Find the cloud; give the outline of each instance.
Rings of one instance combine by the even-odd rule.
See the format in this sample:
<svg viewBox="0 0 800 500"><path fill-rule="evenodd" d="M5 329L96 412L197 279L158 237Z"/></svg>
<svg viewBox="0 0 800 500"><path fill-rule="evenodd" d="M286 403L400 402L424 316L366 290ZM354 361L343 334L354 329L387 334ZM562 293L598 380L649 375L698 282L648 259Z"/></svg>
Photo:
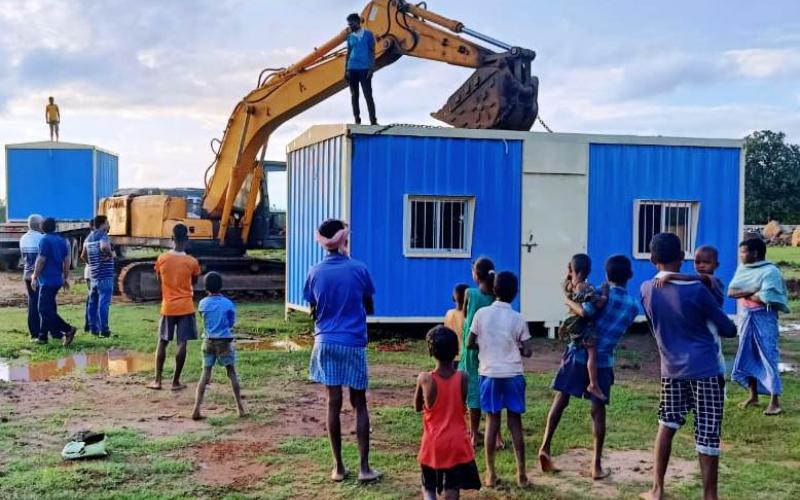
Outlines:
<svg viewBox="0 0 800 500"><path fill-rule="evenodd" d="M724 53L725 60L741 75L745 77L759 79L767 79L786 76L795 76L800 75L800 49L794 48L771 49L761 48L749 48L751 49L731 50Z"/></svg>

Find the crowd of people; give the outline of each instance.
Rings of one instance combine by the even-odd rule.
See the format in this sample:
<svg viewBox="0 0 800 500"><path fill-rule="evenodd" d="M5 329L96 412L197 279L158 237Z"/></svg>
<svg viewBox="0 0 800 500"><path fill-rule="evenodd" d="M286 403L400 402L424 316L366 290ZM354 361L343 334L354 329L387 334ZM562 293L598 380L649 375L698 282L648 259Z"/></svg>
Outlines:
<svg viewBox="0 0 800 500"><path fill-rule="evenodd" d="M591 477L600 481L610 474L601 464L606 432L606 407L611 403L616 346L642 309L650 323L661 357L661 391L654 454L654 484L643 498L662 498L672 439L689 414L694 413L694 434L706 499L716 498L727 367L722 352L722 338L737 337L737 327L724 312L725 286L714 274L719 266L717 249L701 245L694 254L695 274L680 273L685 257L681 240L672 233L655 234L649 246L655 274L641 285L641 303L626 288L633 275L631 261L624 255L611 255L605 262L605 281L597 288L588 281L593 265L588 255L578 253L569 260L563 288L568 314L559 333L569 342L552 384L555 395L545 423L537 464L545 474L558 471L550 450L560 421L572 397L589 400L594 447ZM519 289L518 277L507 271L497 272L490 257L475 259L472 268L473 286L458 283L451 292L456 307L445 313L443 324L428 331L426 341L436 369L418 374L413 406L423 414L423 431L419 454L423 497L457 498L460 490L496 486L495 451L506 446L501 434L501 416L504 411L517 466L516 482L523 487L529 485L522 428L526 409L524 359L535 354L526 321L512 306ZM327 251L322 261L310 268L303 292L315 323L314 342L309 364L309 378L327 388L327 429L334 466L330 478L342 482L349 474L342 457L341 415L345 385L356 416L356 434L360 459L358 480L369 483L383 476L369 463L370 427L368 408L367 316L374 313L374 287L366 265L348 256L349 228L342 220L328 219L317 228L316 241ZM739 245L740 264L726 294L740 301L739 345L730 378L749 390L741 409L756 404L760 394L771 397L764 415L779 415L782 388L778 364L778 312L788 312L788 297L780 270L766 259L766 245L761 239L747 239ZM24 277L28 294L28 323L32 340L38 343L60 338L65 346L72 342L77 331L57 314L56 297L61 287L69 287L69 244L55 232L55 220L33 215L20 245L24 258ZM198 339L193 287L202 274L199 262L185 251L190 238L185 224L175 224L172 235L173 249L158 256L155 269L162 291L155 374L149 389L161 390L167 345L175 339L178 345L171 390L185 389L181 379L189 341ZM224 284L221 275L211 271L202 278L206 294L198 306L204 324L203 373L197 387L192 419L201 419L203 395L215 365L226 367L239 415L245 415L237 373L233 331L236 315L234 302L222 295ZM108 316L115 264L105 216L98 216L81 252L87 266L86 330L97 337L110 337ZM474 449L484 447L486 471L481 482Z"/></svg>

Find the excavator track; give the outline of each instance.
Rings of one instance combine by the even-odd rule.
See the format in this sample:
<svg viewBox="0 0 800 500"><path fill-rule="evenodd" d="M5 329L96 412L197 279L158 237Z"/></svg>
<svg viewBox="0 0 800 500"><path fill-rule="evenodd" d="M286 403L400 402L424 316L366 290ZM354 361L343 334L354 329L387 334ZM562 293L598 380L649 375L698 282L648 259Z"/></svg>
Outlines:
<svg viewBox="0 0 800 500"><path fill-rule="evenodd" d="M283 294L285 286L285 263L281 261L246 257L236 258L198 257L203 272L216 271L222 275L224 292L228 294L238 295L242 294L273 295ZM122 296L134 302L148 302L161 300L161 289L154 270L155 260L141 260L122 262L117 280L118 290ZM202 279L193 285L196 293L202 292L203 288Z"/></svg>

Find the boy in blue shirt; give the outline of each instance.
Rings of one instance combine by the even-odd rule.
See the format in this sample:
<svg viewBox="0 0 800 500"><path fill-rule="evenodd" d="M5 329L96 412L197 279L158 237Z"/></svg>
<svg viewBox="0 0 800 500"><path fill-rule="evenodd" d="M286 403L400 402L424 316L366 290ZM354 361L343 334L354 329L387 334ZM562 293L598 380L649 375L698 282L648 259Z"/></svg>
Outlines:
<svg viewBox="0 0 800 500"><path fill-rule="evenodd" d="M734 338L737 332L735 324L723 312L706 286L699 281L674 281L657 288L653 281L646 281L641 286L642 304L657 342L661 359L661 396L658 415L659 425L655 446L654 480L652 488L640 496L645 499L658 500L664 498L664 478L671 451L672 441L677 430L684 425L689 412L694 413L695 440L700 466L703 485L703 497L708 500L717 498L717 484L724 402L724 374L717 360L718 346L715 336L708 327L709 322L715 326L720 337ZM670 233L660 233L653 237L650 246L652 262L659 271L655 278L660 279L669 274L679 273L684 259L683 245L677 235Z"/></svg>
<svg viewBox="0 0 800 500"><path fill-rule="evenodd" d="M233 336L231 329L235 323L235 306L233 302L221 294L222 286L222 276L215 272L208 272L204 280L204 286L208 295L200 301L198 308L204 320L205 338L202 345L203 357L203 373L197 387L195 403L192 419L197 420L204 418L200 413L200 409L206 387L210 381L214 365L218 364L225 367L231 384L240 418L245 415L240 392L240 386L235 369L236 356L233 344Z"/></svg>
<svg viewBox="0 0 800 500"><path fill-rule="evenodd" d="M374 69L375 38L372 32L362 27L360 15L353 13L347 16L347 21L350 32L347 37L347 49L345 79L349 85L353 112L356 124L361 124L359 101L359 83L363 90L368 109L371 125L377 125L375 106L373 98L371 81Z"/></svg>

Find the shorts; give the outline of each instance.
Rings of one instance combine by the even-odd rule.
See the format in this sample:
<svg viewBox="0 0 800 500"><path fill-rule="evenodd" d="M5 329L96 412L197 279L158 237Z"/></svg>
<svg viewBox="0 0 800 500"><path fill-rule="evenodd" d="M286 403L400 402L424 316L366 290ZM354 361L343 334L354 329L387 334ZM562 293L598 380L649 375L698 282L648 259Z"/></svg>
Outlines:
<svg viewBox="0 0 800 500"><path fill-rule="evenodd" d="M480 395L481 411L493 414L499 413L504 409L514 413L521 414L526 411L525 394L526 383L523 374L508 378L497 378L482 376L480 378Z"/></svg>
<svg viewBox="0 0 800 500"><path fill-rule="evenodd" d="M672 429L678 429L686 423L686 417L690 411L694 412L695 418L694 430L696 447L698 453L710 456L718 456L720 452L720 446L724 401L724 391L725 381L723 375L700 379L679 379L661 378L662 388L658 416L660 424Z"/></svg>
<svg viewBox="0 0 800 500"><path fill-rule="evenodd" d="M615 380L614 370L610 367L603 368L597 367L598 382L598 386L607 399L603 401L585 391L589 384L589 375L587 365L574 359L573 351L569 351L564 357L562 363L553 380L552 387L555 390L571 396L586 399L590 399L592 403L608 405L610 401L611 393L611 389Z"/></svg>
<svg viewBox="0 0 800 500"><path fill-rule="evenodd" d="M217 364L224 367L230 366L234 366L236 362L236 355L233 343L233 339L205 339L202 344L203 360L203 368L210 368Z"/></svg>
<svg viewBox="0 0 800 500"><path fill-rule="evenodd" d="M312 381L329 386L346 386L356 390L366 390L368 386L368 369L365 347L350 346L330 343L314 343L309 364L309 377Z"/></svg>
<svg viewBox="0 0 800 500"><path fill-rule="evenodd" d="M159 324L159 335L160 339L169 342L177 335L178 342L183 342L197 339L198 335L195 314L191 314L176 316L161 316Z"/></svg>
<svg viewBox="0 0 800 500"><path fill-rule="evenodd" d="M479 490L481 486L481 482L478 469L474 460L467 463L458 465L448 469L435 469L421 464L421 480L423 488L429 491L436 490L437 494L441 494L445 490Z"/></svg>

